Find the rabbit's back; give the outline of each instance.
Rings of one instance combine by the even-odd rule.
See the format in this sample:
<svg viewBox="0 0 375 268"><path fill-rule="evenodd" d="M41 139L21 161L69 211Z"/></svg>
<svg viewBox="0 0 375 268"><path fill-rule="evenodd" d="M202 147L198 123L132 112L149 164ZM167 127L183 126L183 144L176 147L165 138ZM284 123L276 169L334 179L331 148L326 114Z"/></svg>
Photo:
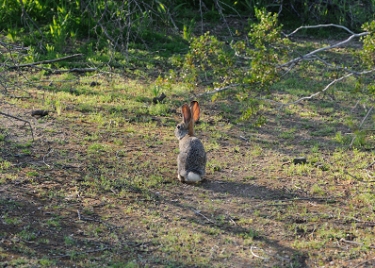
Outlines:
<svg viewBox="0 0 375 268"><path fill-rule="evenodd" d="M186 173L193 172L198 174L201 176L205 176L205 168L207 160L205 151L202 142L197 138L186 135L183 139L180 140L180 153L178 159L180 169L186 171Z"/></svg>

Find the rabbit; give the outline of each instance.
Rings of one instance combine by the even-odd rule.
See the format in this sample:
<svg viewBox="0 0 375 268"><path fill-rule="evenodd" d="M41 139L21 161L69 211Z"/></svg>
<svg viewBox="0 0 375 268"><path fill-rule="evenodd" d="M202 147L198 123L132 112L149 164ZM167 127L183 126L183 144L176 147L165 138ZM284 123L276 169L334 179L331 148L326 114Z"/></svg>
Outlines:
<svg viewBox="0 0 375 268"><path fill-rule="evenodd" d="M178 179L182 182L198 182L202 181L205 174L205 169L207 160L206 153L204 147L202 143L198 138L194 136L194 123L198 121L200 116L200 109L198 101L192 101L189 108L188 104L184 104L181 109L182 109L183 121L177 125L175 131L175 135L179 141L179 149L180 151L177 159L178 167Z"/></svg>

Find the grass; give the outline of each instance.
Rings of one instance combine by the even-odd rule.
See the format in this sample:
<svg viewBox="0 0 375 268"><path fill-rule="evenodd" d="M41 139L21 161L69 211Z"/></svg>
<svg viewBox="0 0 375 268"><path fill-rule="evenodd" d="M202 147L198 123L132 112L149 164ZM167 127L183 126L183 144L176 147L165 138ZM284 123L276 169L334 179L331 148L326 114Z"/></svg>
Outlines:
<svg viewBox="0 0 375 268"><path fill-rule="evenodd" d="M374 258L373 249L375 217L373 209L375 198L372 190L374 151L369 149L375 145L373 136L357 128L367 111L356 105L356 100L351 93L352 81L343 82L335 92L334 100L322 95L308 102L276 109L273 103L265 102L262 107L262 123L256 116L245 122L239 120L241 103L230 96L212 103L207 95L199 98L203 114L196 130L208 153L207 181L196 185L181 184L176 177L176 162L178 142L173 133L176 122L181 120L178 108L191 97L186 85L154 76L142 69L126 78L122 72L115 70L110 73L79 75L70 74L54 75L38 71L23 74L36 84L26 90L33 97L16 99L5 95L6 108L32 122L36 138L35 142L30 142L30 132L17 122L1 118L0 139L0 170L1 174L0 221L0 261L10 266L142 267L312 267L324 266L337 267L360 265ZM277 101L289 102L317 91L324 85L324 76L310 80L305 71L300 73L291 72L273 88ZM50 110L49 116L37 119L31 118L28 112L32 108ZM168 97L161 103L153 104L151 99L163 91ZM293 159L302 156L307 157L307 164L293 165ZM309 65L305 67L313 75L320 75L317 66ZM373 120L365 121L366 129L374 129ZM363 96L359 93L355 96L363 101ZM199 88L195 91L204 92L207 88ZM355 135L354 146L349 146ZM92 61L100 61L96 56Z"/></svg>

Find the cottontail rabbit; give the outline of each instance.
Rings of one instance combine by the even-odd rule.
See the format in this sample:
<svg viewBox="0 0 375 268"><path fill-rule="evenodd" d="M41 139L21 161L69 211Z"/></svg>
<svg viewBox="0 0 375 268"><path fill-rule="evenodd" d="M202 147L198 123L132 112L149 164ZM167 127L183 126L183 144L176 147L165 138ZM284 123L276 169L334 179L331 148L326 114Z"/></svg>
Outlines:
<svg viewBox="0 0 375 268"><path fill-rule="evenodd" d="M189 108L188 104L184 104L182 107L183 121L177 125L175 131L175 135L179 141L179 148L180 152L177 159L178 167L178 179L182 182L198 182L202 180L205 173L205 168L207 160L206 155L203 144L198 138L194 136L194 123L198 121L200 114L200 109L198 101L192 101Z"/></svg>

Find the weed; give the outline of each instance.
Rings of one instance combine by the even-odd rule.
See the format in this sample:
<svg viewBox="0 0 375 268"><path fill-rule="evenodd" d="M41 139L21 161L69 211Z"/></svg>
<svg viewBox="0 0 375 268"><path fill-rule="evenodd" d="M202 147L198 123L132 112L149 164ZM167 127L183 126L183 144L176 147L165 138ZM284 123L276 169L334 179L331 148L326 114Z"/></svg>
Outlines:
<svg viewBox="0 0 375 268"><path fill-rule="evenodd" d="M8 214L4 214L2 217L3 222L8 225L17 225L21 223L23 221L18 217L13 217Z"/></svg>
<svg viewBox="0 0 375 268"><path fill-rule="evenodd" d="M311 194L320 196L324 196L325 192L324 189L321 188L318 184L314 184L311 188Z"/></svg>
<svg viewBox="0 0 375 268"><path fill-rule="evenodd" d="M44 257L39 260L39 264L43 267L49 267L54 266L56 265L56 261L52 260L48 259L50 258Z"/></svg>
<svg viewBox="0 0 375 268"><path fill-rule="evenodd" d="M69 247L74 245L75 244L75 240L70 236L65 236L64 239L65 246Z"/></svg>
<svg viewBox="0 0 375 268"><path fill-rule="evenodd" d="M9 169L12 165L12 163L8 161L0 159L0 170L5 170Z"/></svg>
<svg viewBox="0 0 375 268"><path fill-rule="evenodd" d="M29 177L36 177L40 174L36 171L29 171L25 174Z"/></svg>

